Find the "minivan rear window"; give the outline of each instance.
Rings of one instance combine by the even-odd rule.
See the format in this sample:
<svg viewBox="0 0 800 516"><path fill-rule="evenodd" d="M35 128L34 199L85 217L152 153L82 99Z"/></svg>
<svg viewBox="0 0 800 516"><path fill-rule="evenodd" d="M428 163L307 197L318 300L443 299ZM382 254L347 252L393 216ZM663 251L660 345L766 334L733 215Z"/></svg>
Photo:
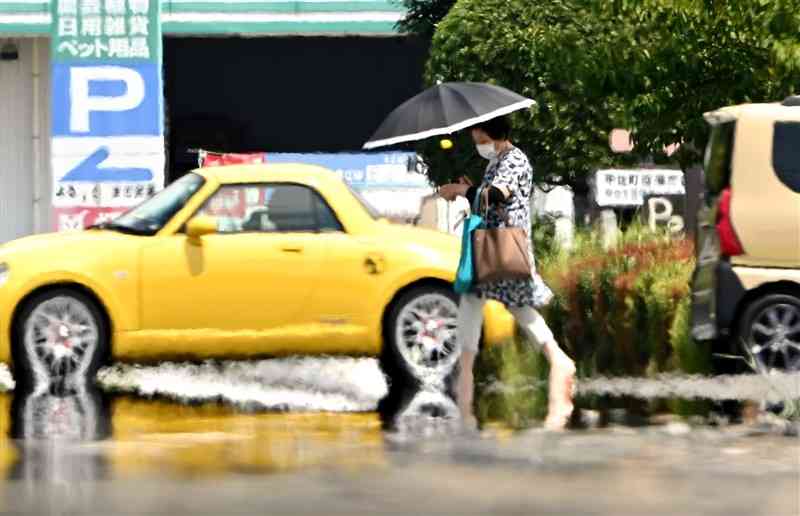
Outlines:
<svg viewBox="0 0 800 516"><path fill-rule="evenodd" d="M731 163L734 145L734 137L736 124L735 120L712 126L710 138L706 148L704 166L706 185L710 193L717 194L730 185Z"/></svg>
<svg viewBox="0 0 800 516"><path fill-rule="evenodd" d="M780 181L795 192L800 193L800 122L775 122L772 155L773 168Z"/></svg>

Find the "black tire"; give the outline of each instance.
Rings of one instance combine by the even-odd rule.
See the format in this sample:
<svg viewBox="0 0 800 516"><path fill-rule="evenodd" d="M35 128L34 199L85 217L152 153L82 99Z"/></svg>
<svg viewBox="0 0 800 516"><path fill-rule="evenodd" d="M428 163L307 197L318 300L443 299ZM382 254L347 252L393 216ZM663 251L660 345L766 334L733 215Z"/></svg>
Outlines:
<svg viewBox="0 0 800 516"><path fill-rule="evenodd" d="M384 331L384 344L380 358L381 367L384 373L388 378L390 386L390 397L415 390L420 387L423 383L420 373L430 373L432 377L439 374L440 385L450 391L452 380L457 373L460 351L456 347L455 338L443 345L441 349L448 349L452 347L456 357L451 356L444 360L441 367L417 368L410 364L405 353L400 350L402 343L398 341L398 328L399 320L405 309L417 302L423 302L428 299L439 298L447 307L455 309L453 316L457 316L458 300L457 296L449 287L431 285L414 288L405 293L392 304L387 313ZM455 329L455 319L447 323Z"/></svg>
<svg viewBox="0 0 800 516"><path fill-rule="evenodd" d="M97 372L101 366L107 363L110 350L110 333L106 317L94 299L79 290L64 287L47 290L35 295L24 303L13 325L12 353L15 381L23 389L34 389L40 383L46 380L50 384L63 385L72 381L93 383ZM90 356L83 355L78 364L73 367L69 360L59 359L41 355L47 353L46 349L40 354L38 350L35 365L29 351L32 345L26 345L26 335L28 331L31 317L38 308L54 300L73 303L72 307L84 307L80 314L84 316L87 323L93 325L96 336L96 343L91 347ZM47 379L43 378L42 370L47 370Z"/></svg>
<svg viewBox="0 0 800 516"><path fill-rule="evenodd" d="M800 371L800 331L800 297L788 294L777 293L767 295L749 304L742 314L732 347L749 360L752 358L757 372L764 372L773 369L788 371Z"/></svg>

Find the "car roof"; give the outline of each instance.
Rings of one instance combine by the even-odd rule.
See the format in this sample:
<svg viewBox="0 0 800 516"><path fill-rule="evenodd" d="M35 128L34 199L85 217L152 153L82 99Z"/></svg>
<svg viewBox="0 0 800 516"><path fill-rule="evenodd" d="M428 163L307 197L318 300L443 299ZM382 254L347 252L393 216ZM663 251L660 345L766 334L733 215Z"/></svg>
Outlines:
<svg viewBox="0 0 800 516"><path fill-rule="evenodd" d="M757 103L743 104L721 108L704 114L705 120L712 125L740 119L745 117L774 119L775 120L796 120L800 121L800 106L794 105L785 102L783 103Z"/></svg>
<svg viewBox="0 0 800 516"><path fill-rule="evenodd" d="M216 166L197 169L193 172L223 184L257 183L264 182L288 182L315 183L333 181L341 181L338 175L332 171L321 166L296 163L283 163L279 164L244 164Z"/></svg>

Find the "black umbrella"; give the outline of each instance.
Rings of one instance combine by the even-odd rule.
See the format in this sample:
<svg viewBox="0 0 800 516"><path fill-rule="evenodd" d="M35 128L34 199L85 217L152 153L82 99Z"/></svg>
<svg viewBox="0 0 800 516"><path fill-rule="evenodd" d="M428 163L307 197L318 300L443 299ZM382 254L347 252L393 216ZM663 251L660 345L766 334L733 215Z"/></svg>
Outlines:
<svg viewBox="0 0 800 516"><path fill-rule="evenodd" d="M421 140L433 136L452 133L490 119L532 106L535 102L504 88L484 83L465 82L439 83L410 99L392 111L367 143L362 147L369 149L405 142Z"/></svg>

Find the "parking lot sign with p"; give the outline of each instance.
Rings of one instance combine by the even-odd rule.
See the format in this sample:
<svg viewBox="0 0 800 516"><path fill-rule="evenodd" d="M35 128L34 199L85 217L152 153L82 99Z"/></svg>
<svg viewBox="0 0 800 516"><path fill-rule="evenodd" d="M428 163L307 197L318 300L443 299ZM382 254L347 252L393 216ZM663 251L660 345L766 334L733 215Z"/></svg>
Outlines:
<svg viewBox="0 0 800 516"><path fill-rule="evenodd" d="M120 212L143 201L164 185L164 152L161 62L160 6L158 0L54 0L53 5L52 64L53 86L52 150L53 200L56 229L74 229L111 218Z"/></svg>

